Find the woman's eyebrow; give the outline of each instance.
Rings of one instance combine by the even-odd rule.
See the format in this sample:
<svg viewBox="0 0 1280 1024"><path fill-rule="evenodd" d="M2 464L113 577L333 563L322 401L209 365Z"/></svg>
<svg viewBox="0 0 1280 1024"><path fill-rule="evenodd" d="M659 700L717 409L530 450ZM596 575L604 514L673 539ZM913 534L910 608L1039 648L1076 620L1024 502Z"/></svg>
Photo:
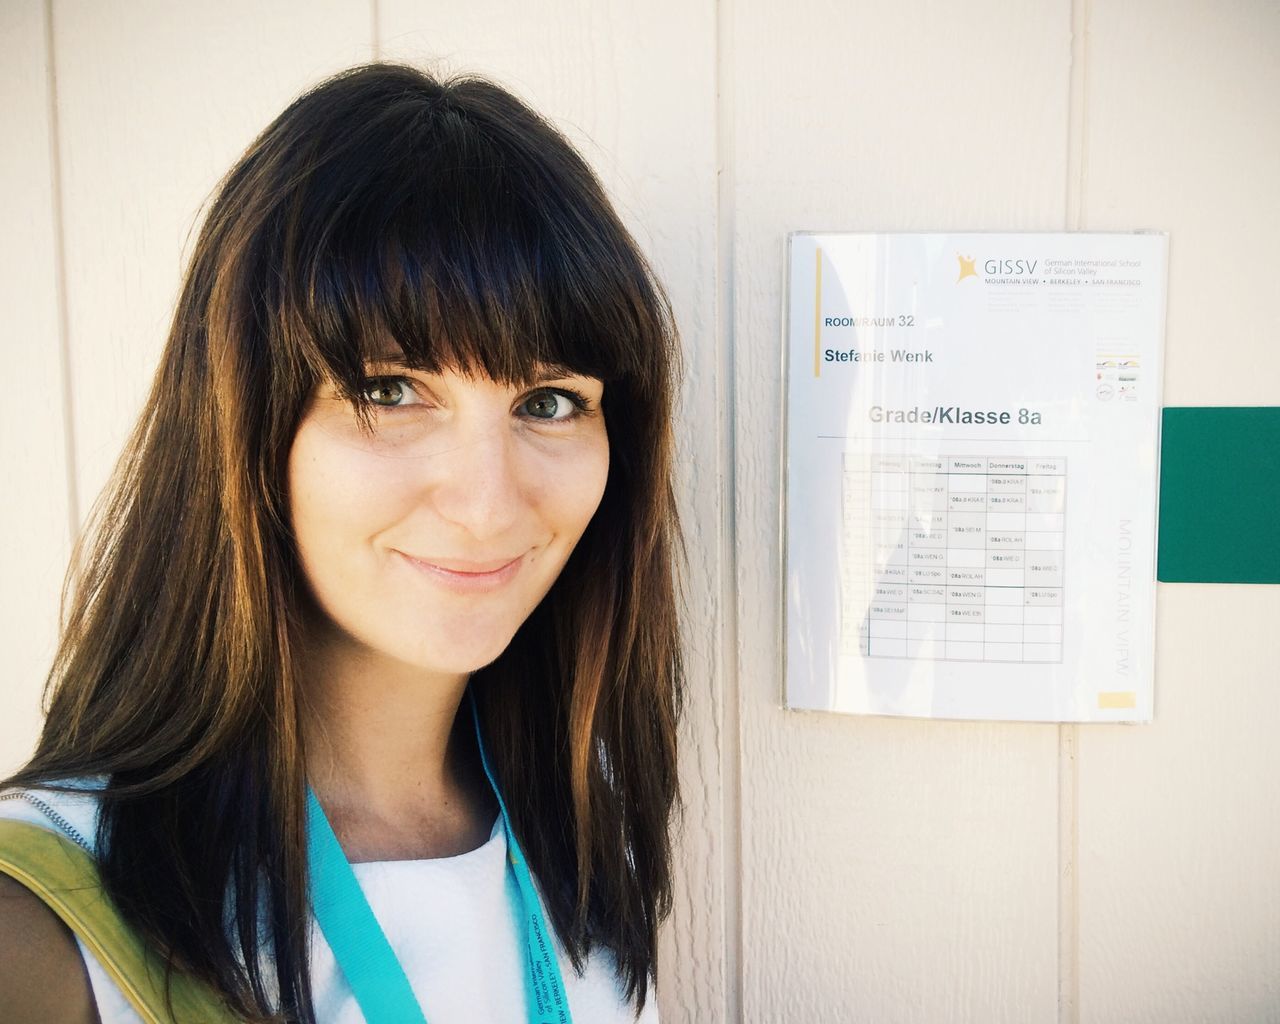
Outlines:
<svg viewBox="0 0 1280 1024"><path fill-rule="evenodd" d="M404 353L398 350L373 353L365 359L366 364L373 365L382 365L415 369L423 369L424 367L407 358Z"/></svg>
<svg viewBox="0 0 1280 1024"><path fill-rule="evenodd" d="M535 382L540 382L569 377L586 377L591 375L583 373L561 364L545 364L540 366L535 377Z"/></svg>

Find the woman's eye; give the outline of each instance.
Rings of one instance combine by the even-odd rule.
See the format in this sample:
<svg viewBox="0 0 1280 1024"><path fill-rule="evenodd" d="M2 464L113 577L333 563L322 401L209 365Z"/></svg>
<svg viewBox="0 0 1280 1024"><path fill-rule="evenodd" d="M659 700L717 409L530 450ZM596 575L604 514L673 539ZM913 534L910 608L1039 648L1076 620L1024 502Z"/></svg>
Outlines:
<svg viewBox="0 0 1280 1024"><path fill-rule="evenodd" d="M398 377L369 378L363 392L376 407L393 408L407 404L417 404L408 400L414 393L406 378Z"/></svg>
<svg viewBox="0 0 1280 1024"><path fill-rule="evenodd" d="M582 396L567 390L540 391L527 398L522 405L532 418L553 421L561 421L571 419L587 406L585 400Z"/></svg>

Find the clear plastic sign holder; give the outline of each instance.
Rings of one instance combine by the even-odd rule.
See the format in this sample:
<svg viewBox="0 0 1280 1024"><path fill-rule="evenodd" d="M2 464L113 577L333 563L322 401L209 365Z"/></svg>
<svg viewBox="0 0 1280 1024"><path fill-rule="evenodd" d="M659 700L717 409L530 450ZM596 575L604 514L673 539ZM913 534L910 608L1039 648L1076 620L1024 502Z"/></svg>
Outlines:
<svg viewBox="0 0 1280 1024"><path fill-rule="evenodd" d="M793 709L957 719L1146 722L1153 717L1155 567L1167 240L1164 234L868 234L796 232L787 238L783 360L783 705Z"/></svg>

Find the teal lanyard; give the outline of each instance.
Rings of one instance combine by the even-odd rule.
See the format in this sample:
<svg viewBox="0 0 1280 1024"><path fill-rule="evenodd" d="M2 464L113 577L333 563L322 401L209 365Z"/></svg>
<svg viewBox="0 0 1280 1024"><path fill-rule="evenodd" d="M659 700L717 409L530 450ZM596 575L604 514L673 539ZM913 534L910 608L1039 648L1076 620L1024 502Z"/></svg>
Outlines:
<svg viewBox="0 0 1280 1024"><path fill-rule="evenodd" d="M426 1019L400 963L368 903L315 794L308 785L307 794L308 851L314 915L368 1024L426 1024ZM485 753L475 698L468 689L483 768L498 800L508 847L508 863L517 884L507 889L527 955L525 986L526 1018L529 1024L573 1024L554 947L527 864L512 829L508 813Z"/></svg>

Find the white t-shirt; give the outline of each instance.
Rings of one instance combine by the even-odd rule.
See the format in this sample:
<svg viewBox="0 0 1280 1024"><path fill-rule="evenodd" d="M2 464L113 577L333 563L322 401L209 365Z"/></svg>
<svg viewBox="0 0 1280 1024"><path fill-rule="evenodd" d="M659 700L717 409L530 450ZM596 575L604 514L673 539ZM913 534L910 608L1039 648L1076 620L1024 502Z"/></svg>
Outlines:
<svg viewBox="0 0 1280 1024"><path fill-rule="evenodd" d="M518 1024L524 1020L525 957L505 887L513 883L506 868L507 844L499 815L484 846L460 855L436 859L358 863L351 866L373 911L401 963L429 1024ZM579 977L551 929L574 1024L633 1024L635 1005L624 1002L612 952L601 947L594 949ZM94 793L70 794L39 790L8 790L0 793L0 816L28 821L72 838L93 853L98 802ZM311 923L311 966L314 1003L319 1024L364 1024L365 1020L313 916ZM144 1024L93 954L76 938L87 968L102 1024ZM639 1024L659 1024L653 979Z"/></svg>

